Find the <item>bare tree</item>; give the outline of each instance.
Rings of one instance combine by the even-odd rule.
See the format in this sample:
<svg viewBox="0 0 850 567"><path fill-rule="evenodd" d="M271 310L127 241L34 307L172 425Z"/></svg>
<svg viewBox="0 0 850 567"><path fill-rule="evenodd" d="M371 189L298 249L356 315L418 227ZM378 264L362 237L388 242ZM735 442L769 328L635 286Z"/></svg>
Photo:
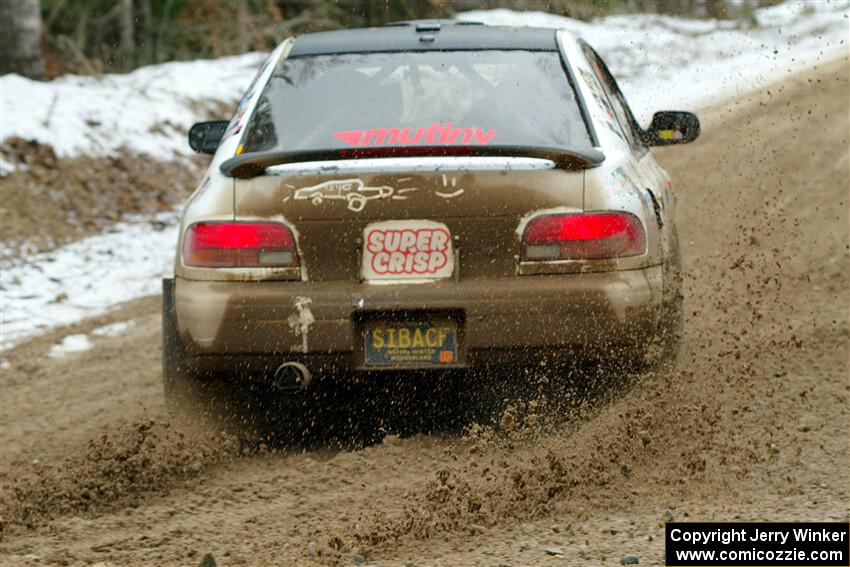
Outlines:
<svg viewBox="0 0 850 567"><path fill-rule="evenodd" d="M133 59L135 51L133 0L122 0L121 5L120 19L121 41L120 45L121 49L121 54L123 58L123 67L128 70L133 68Z"/></svg>
<svg viewBox="0 0 850 567"><path fill-rule="evenodd" d="M718 19L722 19L727 17L726 8L727 10L726 0L707 0L706 5L707 15L711 18Z"/></svg>
<svg viewBox="0 0 850 567"><path fill-rule="evenodd" d="M44 78L44 63L41 45L42 23L39 0L17 0L13 1L3 0L0 3L0 74L11 73L18 73L31 78L40 79Z"/></svg>
<svg viewBox="0 0 850 567"><path fill-rule="evenodd" d="M153 14L152 16L151 0L139 0L139 8L141 24L141 36L140 45L143 56L143 64L154 62Z"/></svg>
<svg viewBox="0 0 850 567"><path fill-rule="evenodd" d="M235 6L236 13L235 21L236 45L237 52L243 53L249 50L249 43L248 36L249 32L248 27L249 13L248 6L246 1L238 1Z"/></svg>

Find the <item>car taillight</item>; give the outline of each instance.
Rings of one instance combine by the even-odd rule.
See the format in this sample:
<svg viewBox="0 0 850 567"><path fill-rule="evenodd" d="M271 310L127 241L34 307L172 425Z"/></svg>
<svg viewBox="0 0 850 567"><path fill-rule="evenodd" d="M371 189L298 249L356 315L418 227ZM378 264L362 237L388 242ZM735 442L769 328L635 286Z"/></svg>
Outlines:
<svg viewBox="0 0 850 567"><path fill-rule="evenodd" d="M183 263L188 266L209 267L292 267L298 265L298 258L293 235L290 229L278 223L213 222L215 223L196 223L188 229L184 239L183 254Z"/></svg>
<svg viewBox="0 0 850 567"><path fill-rule="evenodd" d="M539 261L581 259L600 259L638 255L644 252L646 238L642 223L634 214L620 212L602 212L583 214L555 214L536 217L529 221L523 234L523 259L527 261Z"/></svg>

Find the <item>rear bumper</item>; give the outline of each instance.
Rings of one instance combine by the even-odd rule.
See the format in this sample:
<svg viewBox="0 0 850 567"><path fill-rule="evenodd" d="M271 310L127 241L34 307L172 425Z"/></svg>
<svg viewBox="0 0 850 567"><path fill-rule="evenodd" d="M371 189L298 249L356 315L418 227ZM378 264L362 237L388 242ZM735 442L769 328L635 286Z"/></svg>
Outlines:
<svg viewBox="0 0 850 567"><path fill-rule="evenodd" d="M189 354L201 358L214 355L293 358L315 355L350 357L357 351L360 340L354 318L389 312L417 310L450 310L464 313L464 348L470 353L483 350L606 345L611 344L633 345L646 340L656 330L661 310L663 281L661 266L616 272L469 280L413 285L368 285L351 282L217 282L175 279L174 296L179 331Z"/></svg>

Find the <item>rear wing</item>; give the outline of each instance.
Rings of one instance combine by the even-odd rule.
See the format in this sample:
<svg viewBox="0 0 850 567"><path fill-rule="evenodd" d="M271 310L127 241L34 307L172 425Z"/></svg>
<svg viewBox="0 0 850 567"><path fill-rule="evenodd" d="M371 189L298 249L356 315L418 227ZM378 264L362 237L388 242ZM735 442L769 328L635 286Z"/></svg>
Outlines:
<svg viewBox="0 0 850 567"><path fill-rule="evenodd" d="M226 176L243 179L264 175L268 168L278 165L307 162L345 160L369 158L430 157L455 156L488 157L525 157L551 160L558 169L579 170L594 167L603 162L606 156L597 148L570 149L553 147L525 146L487 146L445 146L373 147L358 149L347 149L288 151L275 150L242 154L228 159L221 164L220 171Z"/></svg>

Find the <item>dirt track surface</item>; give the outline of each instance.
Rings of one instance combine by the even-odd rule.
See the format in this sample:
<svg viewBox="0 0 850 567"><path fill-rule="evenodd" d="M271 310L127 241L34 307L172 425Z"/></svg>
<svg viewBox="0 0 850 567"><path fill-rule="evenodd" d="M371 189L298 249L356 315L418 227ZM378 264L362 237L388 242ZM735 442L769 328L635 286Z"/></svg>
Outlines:
<svg viewBox="0 0 850 567"><path fill-rule="evenodd" d="M19 168L0 180L0 239L7 248L4 253L15 257L21 252L45 251L90 235L102 233L126 215L153 215L172 210L187 198L199 177L198 170L203 160L199 158L172 162L159 162L146 155L136 155L123 151L116 156L104 158L79 157L73 158L58 158L49 146L17 138L5 139L0 148L8 159Z"/></svg>
<svg viewBox="0 0 850 567"><path fill-rule="evenodd" d="M850 245L848 209L850 89L846 57L742 100L705 112L703 137L694 145L662 151L660 160L674 178L686 273L686 337L676 366L629 380L614 400L552 428L536 427L530 407L494 430L387 438L360 450L325 447L245 450L215 434L190 433L165 425L159 377L159 301L150 297L111 314L27 343L7 354L13 367L2 372L2 452L0 456L1 564L198 565L209 552L219 565L321 564L438 565L517 565L618 564L625 553L639 555L641 565L663 565L663 522L670 520L847 520L850 513L850 324ZM104 323L132 319L135 325L123 335L95 339L95 350L62 358L47 358L47 349L65 333L86 332Z"/></svg>

